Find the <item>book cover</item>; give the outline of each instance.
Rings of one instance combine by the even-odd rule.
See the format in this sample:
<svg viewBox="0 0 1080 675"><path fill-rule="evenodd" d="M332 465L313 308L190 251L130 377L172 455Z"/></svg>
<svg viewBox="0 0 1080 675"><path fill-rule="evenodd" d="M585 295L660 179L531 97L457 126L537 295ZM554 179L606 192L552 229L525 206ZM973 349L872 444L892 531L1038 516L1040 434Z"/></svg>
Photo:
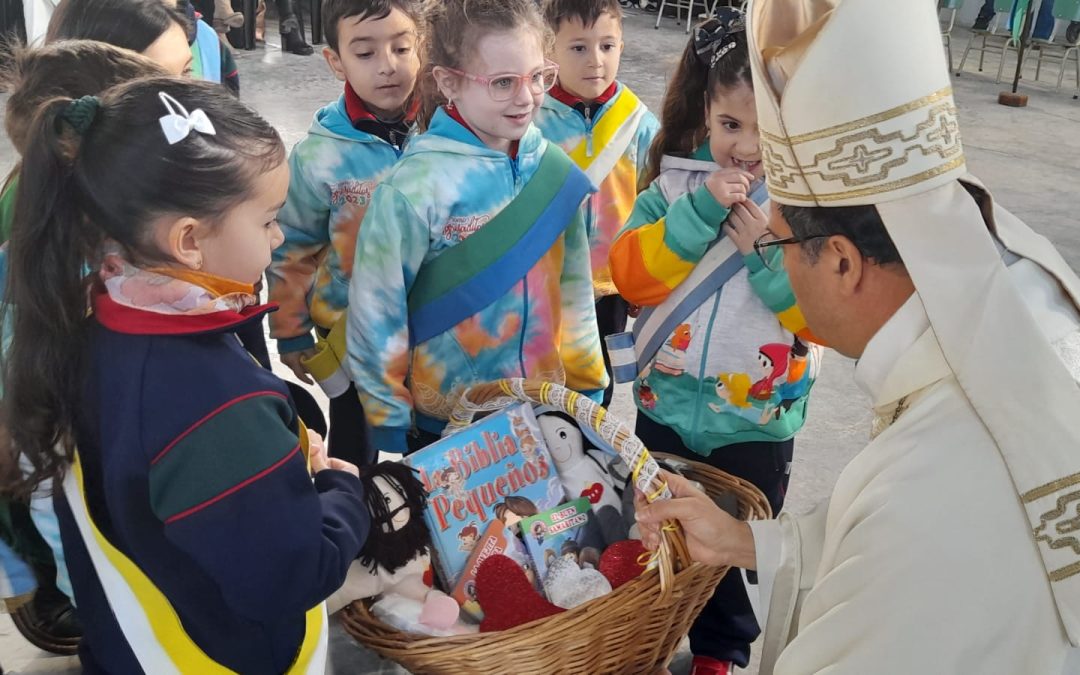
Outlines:
<svg viewBox="0 0 1080 675"><path fill-rule="evenodd" d="M481 563L492 555L504 555L515 561L524 569L529 580L536 586L536 573L531 559L522 541L505 527L503 521L495 520L488 525L487 529L477 542L467 562L461 577L451 594L463 610L478 621L483 620L483 613L477 600L475 589L475 577Z"/></svg>
<svg viewBox="0 0 1080 675"><path fill-rule="evenodd" d="M440 577L447 590L455 587L480 536L492 521L500 520L515 533L520 519L548 510L564 500L564 492L530 406L521 403L491 415L458 432L404 458L404 462L416 469L428 495L428 501L424 516L430 532Z"/></svg>
<svg viewBox="0 0 1080 675"><path fill-rule="evenodd" d="M521 523L522 534L528 552L536 569L536 575L542 588L551 561L559 557L569 557L580 566L597 568L603 547L603 539L587 497L581 497L529 518L524 519Z"/></svg>

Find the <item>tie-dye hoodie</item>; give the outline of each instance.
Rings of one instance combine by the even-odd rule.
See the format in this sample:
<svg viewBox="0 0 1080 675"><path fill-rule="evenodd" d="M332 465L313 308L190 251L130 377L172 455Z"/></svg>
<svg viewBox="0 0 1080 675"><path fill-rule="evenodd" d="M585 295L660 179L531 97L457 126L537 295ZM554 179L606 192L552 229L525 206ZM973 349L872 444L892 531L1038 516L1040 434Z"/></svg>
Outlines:
<svg viewBox="0 0 1080 675"><path fill-rule="evenodd" d="M269 318L271 337L277 339L280 354L314 347L313 326L329 330L343 314L347 306L357 233L376 187L400 156L399 149L379 136L354 128L343 96L317 112L306 137L294 147L289 160L291 172L287 201L277 217L285 236L284 244L274 251L272 263L267 272L270 300L279 304L280 310Z"/></svg>
<svg viewBox="0 0 1080 675"><path fill-rule="evenodd" d="M639 412L676 431L687 447L707 457L716 448L741 442L786 440L795 434L804 424L808 397L820 364L820 349L814 343L782 267L782 252L776 246L770 250L772 271L764 265L755 251L743 256L745 266L706 299L675 329L633 384ZM713 242L724 235L721 226L731 212L715 199L704 184L708 175L721 168L712 161L707 142L691 157L664 156L658 178L638 198L630 220L611 248L611 261L615 283L627 301L644 306L659 306L690 274Z"/></svg>
<svg viewBox="0 0 1080 675"><path fill-rule="evenodd" d="M413 424L431 433L441 431L460 391L467 386L506 377L530 377L561 383L586 394L602 391L607 383L595 318L586 230L580 214L525 277L498 300L446 332L409 349L407 297L421 266L473 234L511 202L534 175L548 143L533 126L519 142L516 158L485 147L473 133L439 109L426 132L412 139L402 158L378 188L360 230L349 299L348 366L361 397L375 447L382 451L405 452L406 434Z"/></svg>
<svg viewBox="0 0 1080 675"><path fill-rule="evenodd" d="M633 139L608 175L598 185L598 190L583 207L590 245L594 290L596 298L617 294L608 262L610 247L616 235L629 219L638 191L639 177L646 169L649 147L660 127L656 117L647 110L637 123ZM598 107L570 104L572 94L560 95L555 89L545 99L535 118L535 123L546 139L559 145L583 170L602 151L604 139L593 134L598 128L602 129L605 116L633 93L624 85L615 82L613 94Z"/></svg>

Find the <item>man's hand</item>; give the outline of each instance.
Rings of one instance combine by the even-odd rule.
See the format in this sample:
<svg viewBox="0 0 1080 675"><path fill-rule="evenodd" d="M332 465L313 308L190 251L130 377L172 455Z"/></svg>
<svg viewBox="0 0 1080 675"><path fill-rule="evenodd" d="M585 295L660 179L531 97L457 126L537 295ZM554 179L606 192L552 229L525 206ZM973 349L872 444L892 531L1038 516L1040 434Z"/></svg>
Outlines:
<svg viewBox="0 0 1080 675"><path fill-rule="evenodd" d="M322 437L315 431L308 429L309 449L309 459L313 474L329 469L343 471L359 477L359 469L354 465L346 461L337 458L329 457Z"/></svg>
<svg viewBox="0 0 1080 675"><path fill-rule="evenodd" d="M308 371L301 361L303 359L308 359L314 356L317 351L313 348L309 348L301 351L291 352L279 355L280 361L289 368L300 381L306 384L314 384L313 378L309 375Z"/></svg>
<svg viewBox="0 0 1080 675"><path fill-rule="evenodd" d="M728 219L724 226L724 231L744 256L754 251L753 245L757 239L766 233L769 222L769 217L751 198L733 206Z"/></svg>
<svg viewBox="0 0 1080 675"><path fill-rule="evenodd" d="M747 200L751 184L754 180L754 176L750 173L736 168L725 168L714 172L706 179L705 186L716 200L726 208L730 209L736 204Z"/></svg>
<svg viewBox="0 0 1080 675"><path fill-rule="evenodd" d="M640 527L643 544L652 551L659 546L662 525L665 521L677 520L682 527L691 557L696 561L715 566L733 566L748 569L756 569L756 561L753 537L749 526L743 521L738 520L721 510L711 498L694 487L682 476L664 471L660 472L674 495L673 499L656 501L649 505L639 491L635 496L636 519Z"/></svg>

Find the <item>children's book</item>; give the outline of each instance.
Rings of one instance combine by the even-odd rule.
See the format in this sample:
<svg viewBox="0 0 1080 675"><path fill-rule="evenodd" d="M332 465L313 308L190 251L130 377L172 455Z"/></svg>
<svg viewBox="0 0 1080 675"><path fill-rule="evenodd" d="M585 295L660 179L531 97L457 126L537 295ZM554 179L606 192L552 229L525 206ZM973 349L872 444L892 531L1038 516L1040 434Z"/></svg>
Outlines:
<svg viewBox="0 0 1080 675"><path fill-rule="evenodd" d="M521 565L530 581L538 588L534 565L522 541L505 527L503 521L493 520L477 542L468 560L462 575L451 595L467 613L478 621L483 621L483 613L477 600L475 589L475 577L481 563L490 556L498 554L507 556Z"/></svg>
<svg viewBox="0 0 1080 675"><path fill-rule="evenodd" d="M548 567L553 560L559 557L569 557L580 566L598 568L599 559L603 549L603 537L587 497L580 497L545 512L521 521L522 535L529 554L532 558L540 584L544 585Z"/></svg>
<svg viewBox="0 0 1080 675"><path fill-rule="evenodd" d="M416 469L428 495L425 519L430 532L439 574L446 590L455 587L480 536L493 520L501 520L513 532L518 531L517 525L522 519L550 509L563 501L565 494L529 404L520 404L491 415L404 458L404 462Z"/></svg>

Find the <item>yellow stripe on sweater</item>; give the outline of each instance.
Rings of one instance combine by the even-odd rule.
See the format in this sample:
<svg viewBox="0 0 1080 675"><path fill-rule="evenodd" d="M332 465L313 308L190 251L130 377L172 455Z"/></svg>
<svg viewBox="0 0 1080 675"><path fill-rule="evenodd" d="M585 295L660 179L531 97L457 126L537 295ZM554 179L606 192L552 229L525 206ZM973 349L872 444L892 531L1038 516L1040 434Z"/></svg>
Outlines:
<svg viewBox="0 0 1080 675"><path fill-rule="evenodd" d="M195 673L217 675L228 675L234 672L213 660L188 636L176 611L164 595L132 560L112 545L99 529L90 515L85 492L83 474L78 454L75 454L71 469L77 488L79 503L71 503L71 507L83 513L92 535L92 541L83 542L89 547L93 546L103 553L108 563L121 577L145 615L145 619L163 654L182 673ZM322 603L305 613L306 628L304 640L290 674L306 673L312 665L312 659L320 642L325 621ZM98 572L107 598L115 611L133 611L134 608L116 607L117 596L109 592L106 578ZM140 665L152 672L157 667L167 667L165 663L157 664L142 663L140 658ZM138 618L129 616L128 620L138 621ZM319 665L315 670L321 672L323 666Z"/></svg>
<svg viewBox="0 0 1080 675"><path fill-rule="evenodd" d="M128 585L136 600L143 610L147 621L162 650L181 672L193 672L213 674L227 674L235 672L220 665L204 653L187 635L175 610L164 596L135 564L107 540L90 517L83 484L83 473L77 454L71 467L83 503L72 506L85 510L94 541L85 543L89 546L95 545L103 552L107 560ZM140 663L145 668L153 664ZM114 611L123 611L123 609L114 607Z"/></svg>
<svg viewBox="0 0 1080 675"><path fill-rule="evenodd" d="M594 151L591 156L587 153L590 147L588 135L567 155L583 170L588 168L599 153L599 149L606 147L622 126L631 116L639 105L639 100L633 92L624 88L616 100L595 125L592 130L592 147Z"/></svg>
<svg viewBox="0 0 1080 675"><path fill-rule="evenodd" d="M684 260L664 243L664 235L666 231L665 218L661 218L657 221L633 231L637 236L642 258L642 262L648 274L654 279L662 283L670 289L677 287L694 269L695 264Z"/></svg>

